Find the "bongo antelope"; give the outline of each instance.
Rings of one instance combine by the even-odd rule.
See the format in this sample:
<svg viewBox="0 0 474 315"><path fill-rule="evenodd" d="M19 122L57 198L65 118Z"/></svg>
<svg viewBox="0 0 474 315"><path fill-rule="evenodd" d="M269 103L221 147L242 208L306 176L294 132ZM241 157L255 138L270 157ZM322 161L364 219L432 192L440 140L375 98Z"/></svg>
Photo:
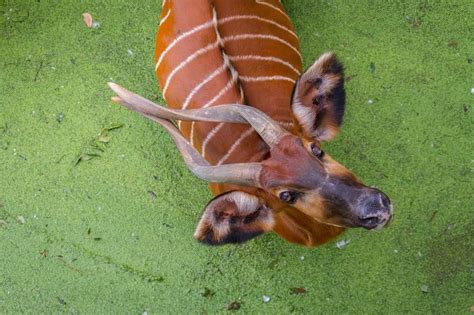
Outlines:
<svg viewBox="0 0 474 315"><path fill-rule="evenodd" d="M170 134L190 170L199 177L209 182L212 193L216 196L205 207L194 235L201 242L213 245L244 242L265 232L273 231L290 242L310 246L322 244L334 238L349 227L381 228L392 218L392 206L388 197L380 190L366 186L349 170L337 162L322 150L322 142L332 140L337 134L343 119L345 98L343 83L343 67L333 53L325 53L303 72L298 39L288 16L279 0L163 0L161 19L156 39L155 69L167 108L155 104L113 83L108 84L116 94L113 101L137 112L163 126Z"/></svg>

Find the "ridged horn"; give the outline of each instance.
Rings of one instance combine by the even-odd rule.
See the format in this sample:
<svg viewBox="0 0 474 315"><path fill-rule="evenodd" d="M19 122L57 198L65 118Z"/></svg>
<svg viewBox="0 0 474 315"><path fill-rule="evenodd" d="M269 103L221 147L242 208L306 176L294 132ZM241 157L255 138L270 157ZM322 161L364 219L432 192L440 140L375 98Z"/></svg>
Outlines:
<svg viewBox="0 0 474 315"><path fill-rule="evenodd" d="M289 133L276 122L263 112L250 106L235 104L231 104L221 105L205 108L186 110L174 110L156 104L110 81L107 85L125 102L121 104L130 109L146 115L171 120L203 121L210 122L247 123L251 125L267 144L271 147L277 144L282 137Z"/></svg>
<svg viewBox="0 0 474 315"><path fill-rule="evenodd" d="M211 166L181 134L177 128L169 120L150 115L143 111L138 111L144 116L158 123L166 129L171 136L189 169L198 177L207 181L221 183L230 183L247 186L259 186L259 176L262 166L258 163L238 163L215 166ZM114 102L135 110L135 106L131 104L119 96L111 98Z"/></svg>

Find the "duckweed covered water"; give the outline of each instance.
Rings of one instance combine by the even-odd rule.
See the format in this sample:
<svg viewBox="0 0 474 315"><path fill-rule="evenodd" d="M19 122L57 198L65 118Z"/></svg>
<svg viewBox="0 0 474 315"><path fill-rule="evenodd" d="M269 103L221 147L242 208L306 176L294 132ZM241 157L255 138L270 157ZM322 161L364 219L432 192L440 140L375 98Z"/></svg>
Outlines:
<svg viewBox="0 0 474 315"><path fill-rule="evenodd" d="M270 234L242 246L211 248L200 245L191 238L201 210L211 196L205 183L189 174L167 134L158 126L112 104L106 82L112 80L160 103L162 99L153 74L154 37L162 5L157 1L60 1L0 1L0 252L0 313L211 313L233 311L244 313L419 313L466 314L473 304L473 162L472 157L474 85L474 6L472 1L283 1L300 36L305 65L327 50L335 51L345 63L347 79L347 109L344 127L338 139L326 146L331 155L355 171L366 183L379 187L390 196L396 207L396 218L389 228L375 232L351 230L338 239L347 245L337 249L336 241L312 250L289 244ZM86 28L80 15L91 11L97 27Z"/></svg>

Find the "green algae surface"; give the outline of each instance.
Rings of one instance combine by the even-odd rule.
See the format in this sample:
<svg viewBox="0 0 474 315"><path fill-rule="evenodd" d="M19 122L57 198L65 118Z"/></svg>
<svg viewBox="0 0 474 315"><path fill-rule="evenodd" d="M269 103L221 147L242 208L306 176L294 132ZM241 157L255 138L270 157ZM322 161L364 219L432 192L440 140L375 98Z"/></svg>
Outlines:
<svg viewBox="0 0 474 315"><path fill-rule="evenodd" d="M335 51L347 66L347 108L344 127L338 138L325 146L332 156L355 171L367 184L377 186L388 194L395 205L395 221L383 231L350 230L337 240L349 242L339 249L334 242L311 250L284 242L271 233L242 246L208 247L200 245L191 237L202 208L211 197L206 184L190 175L167 134L158 126L111 103L106 82L111 80L160 103L162 99L153 74L154 37L161 9L160 1L20 1L2 0L0 8L0 313L39 313L104 314L222 313L229 312L273 314L410 313L467 314L474 303L473 270L473 154L474 52L474 3L470 1L283 1L300 37L305 65L327 50ZM99 24L90 29L83 24L81 14L88 11Z"/></svg>

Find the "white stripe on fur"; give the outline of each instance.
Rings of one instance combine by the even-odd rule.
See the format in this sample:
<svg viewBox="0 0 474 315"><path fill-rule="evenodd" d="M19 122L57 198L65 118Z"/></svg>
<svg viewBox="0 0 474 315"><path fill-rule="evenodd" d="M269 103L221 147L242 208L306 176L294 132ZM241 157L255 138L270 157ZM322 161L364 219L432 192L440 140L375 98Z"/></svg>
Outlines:
<svg viewBox="0 0 474 315"><path fill-rule="evenodd" d="M298 55L300 59L302 58L301 54L297 48L293 46L288 42L279 37L273 35L261 34L238 34L240 35L236 35L225 37L222 39L224 43L231 41L245 40L250 39L255 39L272 40L277 41L287 46L293 50Z"/></svg>
<svg viewBox="0 0 474 315"><path fill-rule="evenodd" d="M170 15L171 11L171 10L172 9L168 10L168 12L161 20L159 24L160 27L166 20L167 20Z"/></svg>
<svg viewBox="0 0 474 315"><path fill-rule="evenodd" d="M279 8L269 3L265 2L261 0L256 0L256 3L259 4L267 6L280 13L284 16L289 20L290 20L289 16L282 10Z"/></svg>
<svg viewBox="0 0 474 315"><path fill-rule="evenodd" d="M155 71L158 69L163 59L170 50L177 44L184 39L200 31L211 27L215 24L212 20L205 23L199 25L188 31L183 33L172 41L161 54L157 62L155 67Z"/></svg>
<svg viewBox="0 0 474 315"><path fill-rule="evenodd" d="M203 142L202 146L201 151L202 156L205 158L206 154L206 149L209 142L222 128L224 125L224 123L220 123L210 131Z"/></svg>
<svg viewBox="0 0 474 315"><path fill-rule="evenodd" d="M217 48L219 44L218 41L214 42L214 43L210 44L205 47L198 50L189 56L176 67L174 68L172 72L168 75L164 85L163 92L163 96L166 100L166 94L172 79L176 74L179 71L189 64L194 60L200 56L205 54L213 49ZM194 88L193 91L194 93Z"/></svg>
<svg viewBox="0 0 474 315"><path fill-rule="evenodd" d="M216 165L220 165L225 162L236 149L240 144L243 141L254 132L254 128L250 127L243 133L241 135L234 143L229 149L227 153L222 157Z"/></svg>
<svg viewBox="0 0 474 315"><path fill-rule="evenodd" d="M269 56L249 55L240 55L238 56L231 56L228 58L232 61L241 61L252 60L265 61L279 63L284 65L291 69L298 75L300 75L300 71L296 68L290 63L282 59L275 57Z"/></svg>
<svg viewBox="0 0 474 315"><path fill-rule="evenodd" d="M244 19L251 20L257 20L259 21L268 23L273 25L287 32L297 39L298 39L297 35L291 30L288 28L272 20L266 19L256 15L237 15L235 16L231 16L223 18L218 20L218 24L220 25L236 20L240 20Z"/></svg>
<svg viewBox="0 0 474 315"><path fill-rule="evenodd" d="M281 76L277 76L279 75L275 76L260 76L256 77L242 76L239 77L242 82L256 82L275 81L288 81L292 83L295 83L295 79L289 77Z"/></svg>

